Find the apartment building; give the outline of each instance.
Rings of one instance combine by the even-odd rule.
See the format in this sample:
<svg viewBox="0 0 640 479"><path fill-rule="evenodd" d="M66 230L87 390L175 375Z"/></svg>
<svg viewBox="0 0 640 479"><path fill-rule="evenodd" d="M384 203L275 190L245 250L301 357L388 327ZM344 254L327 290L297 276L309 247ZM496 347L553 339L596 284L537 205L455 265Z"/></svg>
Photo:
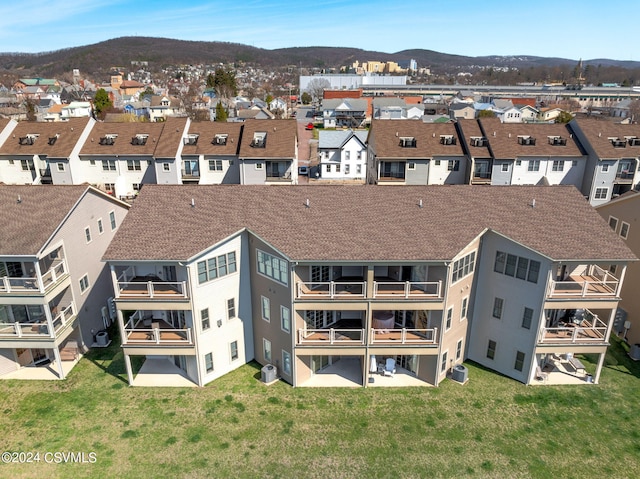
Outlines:
<svg viewBox="0 0 640 479"><path fill-rule="evenodd" d="M640 125L634 124L622 124L599 120L587 119L574 119L568 124L568 128L579 141L586 154L587 164L582 182L582 190L593 206L602 204L630 190L640 188Z"/></svg>
<svg viewBox="0 0 640 479"><path fill-rule="evenodd" d="M24 379L64 379L79 358L95 341L95 334L107 327L111 320L107 300L112 294L112 285L106 266L100 259L128 211L128 205L92 187L85 186L0 185L0 217L3 227L0 231L0 377Z"/></svg>
<svg viewBox="0 0 640 479"><path fill-rule="evenodd" d="M243 125L242 138L239 153L240 184L248 185L253 184L297 184L298 178L298 163L297 123L295 119L277 120L254 120L246 120Z"/></svg>
<svg viewBox="0 0 640 479"><path fill-rule="evenodd" d="M637 230L640 218L640 194L634 190L596 207L597 211L609 225L612 230L624 240L629 247L636 255L640 257L640 236ZM630 344L640 348L640 311L640 297L637 293L637 286L640 282L640 263L634 262L628 266L625 276L625 281L621 291L621 300L617 313L617 319L614 325L615 331ZM634 358L638 359L640 349L635 352ZM615 274L619 272L614 267L611 271Z"/></svg>
<svg viewBox="0 0 640 479"><path fill-rule="evenodd" d="M418 121L400 121L374 120L371 126L368 138L367 178L368 183L414 185L463 184L467 167L467 159L460 144L455 125L451 123L425 123Z"/></svg>
<svg viewBox="0 0 640 479"><path fill-rule="evenodd" d="M73 176L72 170L77 161L80 146L87 136L95 121L89 118L73 118L66 122L18 122L5 120L5 124L0 134L0 181L9 184L79 184L87 180Z"/></svg>
<svg viewBox="0 0 640 479"><path fill-rule="evenodd" d="M635 256L572 186L545 187L409 186L405 188L313 186L279 189L260 186L151 186L144 188L104 257L111 269L119 325L130 384L205 384L253 359L276 367L279 377L295 386L369 386L436 385L467 357L529 385L573 380L577 385L598 381L626 266ZM596 372L590 377L573 355L581 353L600 354ZM140 370L135 370L131 356L147 357Z"/></svg>
<svg viewBox="0 0 640 479"><path fill-rule="evenodd" d="M515 185L529 184L552 185L572 185L581 188L587 161L576 140L565 124L540 124L502 123L498 118L484 118L477 121L458 121L458 130L460 139L470 160L469 177L470 184Z"/></svg>

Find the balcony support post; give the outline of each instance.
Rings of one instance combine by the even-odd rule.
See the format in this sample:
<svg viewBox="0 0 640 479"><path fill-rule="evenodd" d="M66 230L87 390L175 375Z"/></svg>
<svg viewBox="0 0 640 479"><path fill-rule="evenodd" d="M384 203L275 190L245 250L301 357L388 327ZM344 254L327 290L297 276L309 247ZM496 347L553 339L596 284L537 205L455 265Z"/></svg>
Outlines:
<svg viewBox="0 0 640 479"><path fill-rule="evenodd" d="M59 345L53 348L53 349L55 360L57 367L58 371L59 379L65 379L64 368L63 370L62 362L59 349Z"/></svg>
<svg viewBox="0 0 640 479"><path fill-rule="evenodd" d="M45 290L42 276L42 272L41 272L39 263L40 262L36 261L34 263L34 267L35 275L38 286L39 292L43 293Z"/></svg>

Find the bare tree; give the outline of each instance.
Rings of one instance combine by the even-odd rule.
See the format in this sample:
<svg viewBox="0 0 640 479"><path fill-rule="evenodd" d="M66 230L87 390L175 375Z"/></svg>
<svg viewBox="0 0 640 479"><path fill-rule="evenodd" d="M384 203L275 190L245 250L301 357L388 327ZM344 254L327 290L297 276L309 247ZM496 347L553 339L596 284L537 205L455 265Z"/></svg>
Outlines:
<svg viewBox="0 0 640 479"><path fill-rule="evenodd" d="M636 123L640 120L640 100L634 100L630 102L629 107L629 115L631 122Z"/></svg>
<svg viewBox="0 0 640 479"><path fill-rule="evenodd" d="M314 102L321 100L325 89L329 89L331 86L330 82L324 78L313 78L307 86L306 90L313 98Z"/></svg>

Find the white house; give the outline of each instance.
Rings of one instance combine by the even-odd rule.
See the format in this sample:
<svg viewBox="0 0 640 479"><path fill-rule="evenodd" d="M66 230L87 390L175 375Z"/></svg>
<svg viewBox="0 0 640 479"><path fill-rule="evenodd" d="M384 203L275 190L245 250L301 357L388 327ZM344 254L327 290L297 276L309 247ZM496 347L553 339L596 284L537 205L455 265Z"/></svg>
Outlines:
<svg viewBox="0 0 640 479"><path fill-rule="evenodd" d="M321 178L325 179L342 180L351 180L364 179L366 170L366 141L368 132L364 130L344 130L340 131L319 131L318 155L320 162L321 174Z"/></svg>

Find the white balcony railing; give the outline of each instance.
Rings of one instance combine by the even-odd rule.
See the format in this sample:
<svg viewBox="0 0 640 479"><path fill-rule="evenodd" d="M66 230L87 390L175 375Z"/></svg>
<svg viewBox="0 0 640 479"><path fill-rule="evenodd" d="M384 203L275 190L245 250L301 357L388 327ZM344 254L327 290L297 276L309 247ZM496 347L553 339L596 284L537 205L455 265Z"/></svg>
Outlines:
<svg viewBox="0 0 640 479"><path fill-rule="evenodd" d="M585 319L579 326L573 323L561 323L556 327L545 327L540 332L539 339L539 343L604 343L607 330L607 324L598 317L587 310L589 319Z"/></svg>
<svg viewBox="0 0 640 479"><path fill-rule="evenodd" d="M56 333L62 330L73 318L76 314L75 304L72 302L53 317L51 324L46 318L36 322L24 323L14 322L16 323L0 323L0 337L4 338L8 337L15 338L54 338Z"/></svg>
<svg viewBox="0 0 640 479"><path fill-rule="evenodd" d="M142 344L146 345L150 344L163 345L169 344L174 345L178 343L181 345L193 345L192 328L175 329L171 328L125 328L125 339L124 344Z"/></svg>
<svg viewBox="0 0 640 479"><path fill-rule="evenodd" d="M42 281L45 288L52 284L55 284L62 276L67 274L68 270L65 261L60 261L52 265L52 266L49 270L42 274Z"/></svg>
<svg viewBox="0 0 640 479"><path fill-rule="evenodd" d="M401 329L371 329L370 344L382 343L405 344L426 344L437 345L437 328L429 329L413 329L403 328Z"/></svg>
<svg viewBox="0 0 640 479"><path fill-rule="evenodd" d="M312 344L316 345L337 344L349 345L360 344L358 345L364 344L364 329L333 329L304 329L298 330L298 344Z"/></svg>
<svg viewBox="0 0 640 479"><path fill-rule="evenodd" d="M56 315L53 319L52 324L53 322L54 331L59 331L65 327L73 318L77 313L74 302L72 302Z"/></svg>
<svg viewBox="0 0 640 479"><path fill-rule="evenodd" d="M366 291L366 281L354 282L341 282L332 281L328 282L297 282L297 298L311 299L314 298L325 299L329 298L332 299L337 297L345 299L348 298L364 298Z"/></svg>
<svg viewBox="0 0 640 479"><path fill-rule="evenodd" d="M414 282L410 281L400 282L388 282L374 281L374 289L373 294L374 298L401 298L409 299L442 298L442 281L432 282Z"/></svg>
<svg viewBox="0 0 640 479"><path fill-rule="evenodd" d="M149 298L176 299L184 299L188 297L186 283L185 281L170 282L158 281L118 281L118 298L140 298L138 297Z"/></svg>
<svg viewBox="0 0 640 479"><path fill-rule="evenodd" d="M48 270L42 274L42 288L37 276L27 277L7 277L9 276L0 277L0 293L38 293L43 294L48 287L56 283L64 276L68 273L66 262L61 261L56 263Z"/></svg>

